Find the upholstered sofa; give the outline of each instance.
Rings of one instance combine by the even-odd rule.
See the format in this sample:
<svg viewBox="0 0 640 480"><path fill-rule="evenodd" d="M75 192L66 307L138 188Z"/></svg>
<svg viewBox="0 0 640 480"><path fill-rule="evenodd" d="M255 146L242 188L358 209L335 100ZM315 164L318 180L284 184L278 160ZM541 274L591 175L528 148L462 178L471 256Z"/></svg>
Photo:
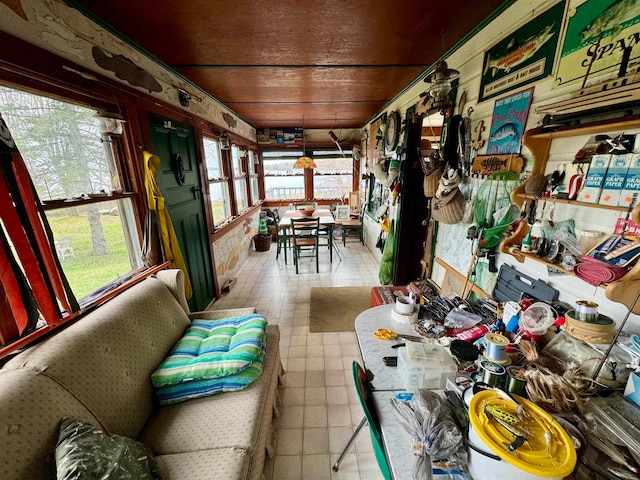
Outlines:
<svg viewBox="0 0 640 480"><path fill-rule="evenodd" d="M265 456L272 448L275 438L272 420L277 411L278 392L283 372L279 352L279 331L277 325L267 326L267 347L262 375L246 389L186 401L175 405L159 406L156 401L150 377L181 337L193 318L215 319L252 313L254 308L190 313L184 297L183 274L178 270L166 270L148 278L112 299L67 328L9 360L0 370L0 476L3 480L56 478L54 452L62 417L72 417L91 423L109 433L136 439L151 448L164 479L225 479L257 480L262 478Z"/></svg>

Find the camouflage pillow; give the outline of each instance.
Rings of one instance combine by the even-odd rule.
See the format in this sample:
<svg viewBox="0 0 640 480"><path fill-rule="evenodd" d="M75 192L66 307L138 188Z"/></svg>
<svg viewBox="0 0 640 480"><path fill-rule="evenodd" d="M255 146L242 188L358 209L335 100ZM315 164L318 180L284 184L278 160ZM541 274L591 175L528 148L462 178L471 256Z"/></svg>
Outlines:
<svg viewBox="0 0 640 480"><path fill-rule="evenodd" d="M149 449L141 443L123 436L115 435L110 435L88 423L82 422L72 418L64 418L61 424L55 452L56 467L58 480L108 479L113 480L162 480L154 457Z"/></svg>

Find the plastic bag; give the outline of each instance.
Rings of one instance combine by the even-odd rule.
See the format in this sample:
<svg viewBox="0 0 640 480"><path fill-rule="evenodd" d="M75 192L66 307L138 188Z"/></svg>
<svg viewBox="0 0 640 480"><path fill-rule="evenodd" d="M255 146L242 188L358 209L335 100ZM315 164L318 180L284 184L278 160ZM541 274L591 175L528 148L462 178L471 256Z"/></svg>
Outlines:
<svg viewBox="0 0 640 480"><path fill-rule="evenodd" d="M395 230L394 226L395 222L391 222L385 243L380 265L379 274L379 279L382 285L388 285L392 283L394 249L395 243Z"/></svg>
<svg viewBox="0 0 640 480"><path fill-rule="evenodd" d="M450 311L445 317L444 326L449 328L460 329L467 329L471 328L480 322L482 319L480 316L468 311L458 308L457 308Z"/></svg>
<svg viewBox="0 0 640 480"><path fill-rule="evenodd" d="M391 399L392 406L395 412L398 421L412 437L412 450L418 457L415 462L412 474L412 480L427 480L433 478L433 468L432 459L436 459L447 471L465 471L467 466L467 453L464 446L462 434L450 417L447 410L443 405L443 400L434 392L422 389L417 391L409 402Z"/></svg>

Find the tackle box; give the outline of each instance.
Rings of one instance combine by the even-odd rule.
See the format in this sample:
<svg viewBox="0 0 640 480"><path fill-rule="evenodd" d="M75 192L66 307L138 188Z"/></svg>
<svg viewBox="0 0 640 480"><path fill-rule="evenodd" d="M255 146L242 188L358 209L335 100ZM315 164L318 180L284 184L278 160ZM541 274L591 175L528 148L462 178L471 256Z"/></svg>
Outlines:
<svg viewBox="0 0 640 480"><path fill-rule="evenodd" d="M406 341L407 348L398 348L398 367L400 376L407 390L426 389L445 389L448 378L454 380L457 374L457 366L454 360L448 352L446 347L435 344L429 344Z"/></svg>

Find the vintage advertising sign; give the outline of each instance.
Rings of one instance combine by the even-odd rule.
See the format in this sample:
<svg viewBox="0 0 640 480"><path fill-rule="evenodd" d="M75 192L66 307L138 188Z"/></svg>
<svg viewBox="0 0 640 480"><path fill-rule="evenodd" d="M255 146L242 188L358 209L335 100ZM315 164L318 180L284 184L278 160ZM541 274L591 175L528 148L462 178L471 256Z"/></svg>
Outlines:
<svg viewBox="0 0 640 480"><path fill-rule="evenodd" d="M564 0L529 22L501 41L485 53L481 82L479 101L485 100L531 83L550 75L553 67L555 52L558 44L565 4Z"/></svg>
<svg viewBox="0 0 640 480"><path fill-rule="evenodd" d="M588 78L593 78L606 74L617 74L625 49L630 53L629 62L630 66L638 62L640 55L640 3L636 0L588 0L581 5L569 10L566 33L561 52L555 87L582 82L588 72Z"/></svg>
<svg viewBox="0 0 640 480"><path fill-rule="evenodd" d="M533 95L534 87L528 89L496 100L492 117L492 121L486 154L500 154L519 153L522 136L528 115L529 109Z"/></svg>

